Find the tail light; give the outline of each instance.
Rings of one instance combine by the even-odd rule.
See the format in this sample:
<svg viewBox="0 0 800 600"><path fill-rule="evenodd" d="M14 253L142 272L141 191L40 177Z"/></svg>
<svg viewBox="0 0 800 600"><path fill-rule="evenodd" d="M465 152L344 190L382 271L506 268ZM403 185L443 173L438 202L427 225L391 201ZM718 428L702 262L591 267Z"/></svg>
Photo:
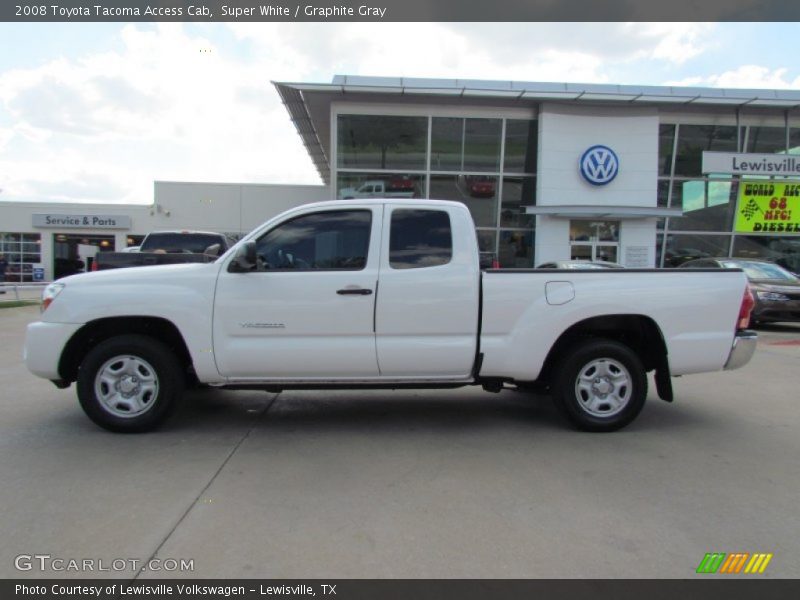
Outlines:
<svg viewBox="0 0 800 600"><path fill-rule="evenodd" d="M493 258L492 263L492 269L498 269L500 268L500 264L498 259L497 258Z"/></svg>
<svg viewBox="0 0 800 600"><path fill-rule="evenodd" d="M748 328L750 323L751 313L755 305L755 300L749 284L748 284L745 289L738 317L737 325L737 329L744 329Z"/></svg>
<svg viewBox="0 0 800 600"><path fill-rule="evenodd" d="M98 263L96 259L92 261L92 264L90 270L93 271L98 271Z"/></svg>

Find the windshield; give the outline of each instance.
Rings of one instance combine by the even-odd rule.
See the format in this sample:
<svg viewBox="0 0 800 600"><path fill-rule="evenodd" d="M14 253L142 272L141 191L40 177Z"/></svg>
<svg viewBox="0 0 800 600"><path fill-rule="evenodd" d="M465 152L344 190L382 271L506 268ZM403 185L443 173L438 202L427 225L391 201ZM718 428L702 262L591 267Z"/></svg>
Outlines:
<svg viewBox="0 0 800 600"><path fill-rule="evenodd" d="M748 278L752 280L776 280L797 281L796 277L781 267L775 264L758 262L729 260L731 261L721 261L725 268L740 268L744 270Z"/></svg>
<svg viewBox="0 0 800 600"><path fill-rule="evenodd" d="M204 252L206 248L214 244L221 243L221 237L215 234L197 233L154 233L147 236L140 248L140 252L154 252L161 249L167 253L186 253L188 252L200 254Z"/></svg>

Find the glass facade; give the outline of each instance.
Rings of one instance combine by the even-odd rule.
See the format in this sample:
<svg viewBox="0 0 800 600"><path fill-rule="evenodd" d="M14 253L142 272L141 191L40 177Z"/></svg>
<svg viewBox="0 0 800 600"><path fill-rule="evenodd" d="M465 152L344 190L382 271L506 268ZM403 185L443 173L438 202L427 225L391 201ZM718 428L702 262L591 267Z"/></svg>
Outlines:
<svg viewBox="0 0 800 600"><path fill-rule="evenodd" d="M41 236L37 233L0 233L0 252L8 263L5 275L5 281L17 283L33 281L33 265L41 263Z"/></svg>
<svg viewBox="0 0 800 600"><path fill-rule="evenodd" d="M795 272L800 271L800 237L791 235L780 236L768 235L736 234L735 219L740 177L726 174L702 174L701 162L703 151L800 154L800 128L743 124L739 127L732 125L661 124L659 130L659 175L657 205L661 207L679 207L683 209L683 216L658 220L656 266L675 267L690 259L718 256L735 256L770 259ZM759 177L747 176L743 179L754 179Z"/></svg>
<svg viewBox="0 0 800 600"><path fill-rule="evenodd" d="M336 152L334 180L337 198L427 198L460 201L469 208L476 225L482 264L499 264L501 268L532 267L535 218L525 214L525 207L535 205L538 121L533 119L483 118L463 116L413 116L338 114L336 118Z"/></svg>

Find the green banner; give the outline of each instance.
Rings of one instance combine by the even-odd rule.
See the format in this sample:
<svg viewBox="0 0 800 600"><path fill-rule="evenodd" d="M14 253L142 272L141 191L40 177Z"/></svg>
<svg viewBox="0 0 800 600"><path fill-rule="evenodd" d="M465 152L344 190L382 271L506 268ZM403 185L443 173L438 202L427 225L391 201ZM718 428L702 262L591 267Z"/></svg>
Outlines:
<svg viewBox="0 0 800 600"><path fill-rule="evenodd" d="M736 216L736 233L781 233L800 234L800 181L740 181L738 197L738 206Z"/></svg>

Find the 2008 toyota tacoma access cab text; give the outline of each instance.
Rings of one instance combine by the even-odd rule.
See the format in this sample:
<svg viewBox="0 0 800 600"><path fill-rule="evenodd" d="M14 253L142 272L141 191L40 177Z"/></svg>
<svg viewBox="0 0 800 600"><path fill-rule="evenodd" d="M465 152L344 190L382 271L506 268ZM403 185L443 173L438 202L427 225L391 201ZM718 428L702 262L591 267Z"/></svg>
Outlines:
<svg viewBox="0 0 800 600"><path fill-rule="evenodd" d="M735 368L750 361L757 335L746 329L753 300L741 270L481 270L473 220L464 204L443 201L387 199L363 201L334 201L301 206L269 220L213 263L168 265L75 275L51 284L44 292L41 320L28 326L24 357L29 370L63 388L76 381L79 401L90 419L113 431L145 431L158 425L176 408L187 384L198 383L235 389L426 388L480 385L494 392L506 387L549 390L566 417L581 430L611 431L629 424L642 409L647 393L647 372L653 371L659 397L672 400L671 376Z"/></svg>

